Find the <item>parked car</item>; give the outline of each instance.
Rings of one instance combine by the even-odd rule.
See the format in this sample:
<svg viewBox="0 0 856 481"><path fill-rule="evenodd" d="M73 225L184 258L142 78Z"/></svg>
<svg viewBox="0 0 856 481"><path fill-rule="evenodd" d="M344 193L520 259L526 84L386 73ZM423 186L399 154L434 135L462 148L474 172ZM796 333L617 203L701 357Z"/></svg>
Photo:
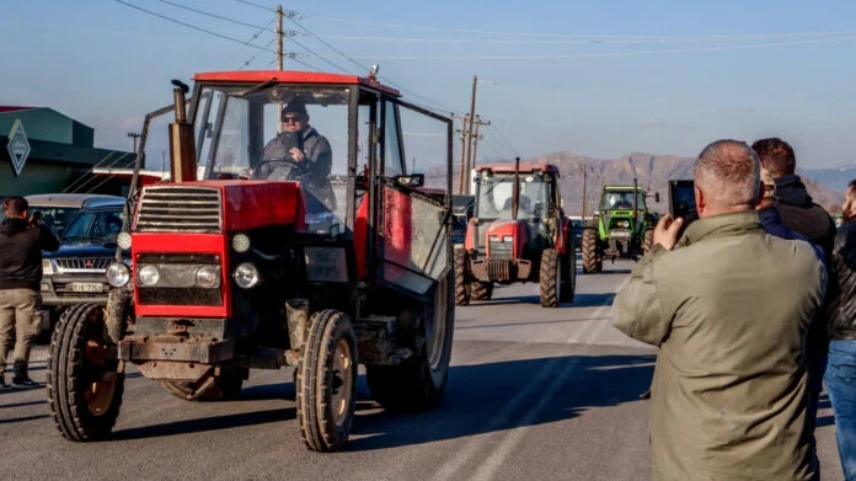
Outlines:
<svg viewBox="0 0 856 481"><path fill-rule="evenodd" d="M41 294L45 310L39 331L42 339L52 331L63 309L76 304L93 303L106 306L109 288L105 278L106 268L114 261L117 248L116 240L122 226L123 218L124 198L108 198L90 199L86 201L86 206L77 213L64 230L60 238L61 246L57 252L43 253L43 279L41 285ZM130 264L130 251L124 251L125 263Z"/></svg>
<svg viewBox="0 0 856 481"><path fill-rule="evenodd" d="M63 232L77 213L94 201L103 200L115 200L124 201L123 197L99 194L59 193L30 195L25 197L29 204L30 215L37 211L41 212L42 218L45 223L58 237L62 236Z"/></svg>

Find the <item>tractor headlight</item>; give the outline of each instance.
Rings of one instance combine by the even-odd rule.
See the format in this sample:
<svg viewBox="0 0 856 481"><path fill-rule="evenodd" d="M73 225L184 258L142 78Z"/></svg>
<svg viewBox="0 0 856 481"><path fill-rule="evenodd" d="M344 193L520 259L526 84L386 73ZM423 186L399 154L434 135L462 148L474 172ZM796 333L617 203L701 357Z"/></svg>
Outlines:
<svg viewBox="0 0 856 481"><path fill-rule="evenodd" d="M114 287L124 287L130 280L130 270L126 264L122 262L114 262L108 266L105 274L108 284Z"/></svg>
<svg viewBox="0 0 856 481"><path fill-rule="evenodd" d="M157 268L153 265L146 265L140 269L137 275L139 281L142 286L148 287L153 286L158 283L160 278L160 274Z"/></svg>
<svg viewBox="0 0 856 481"><path fill-rule="evenodd" d="M44 259L43 258L42 263L43 274L48 274L46 275L55 274L56 272L53 263L50 259Z"/></svg>
<svg viewBox="0 0 856 481"><path fill-rule="evenodd" d="M117 237L117 242L118 246L124 250L130 249L132 242L130 234L126 232L120 232Z"/></svg>
<svg viewBox="0 0 856 481"><path fill-rule="evenodd" d="M503 242L513 242L513 236L509 235L505 235L507 236L503 236Z"/></svg>
<svg viewBox="0 0 856 481"><path fill-rule="evenodd" d="M620 223L620 226L624 228L629 228L629 221L625 220Z"/></svg>
<svg viewBox="0 0 856 481"><path fill-rule="evenodd" d="M247 251L250 247L250 239L246 234L240 233L233 237L231 243L232 247L235 252L242 253Z"/></svg>
<svg viewBox="0 0 856 481"><path fill-rule="evenodd" d="M203 266L198 269L196 273L196 282L199 287L206 288L217 288L220 284L220 276L217 268L209 266Z"/></svg>
<svg viewBox="0 0 856 481"><path fill-rule="evenodd" d="M240 288L248 289L258 284L260 278L257 268L251 263L248 262L238 265L233 274L236 283Z"/></svg>

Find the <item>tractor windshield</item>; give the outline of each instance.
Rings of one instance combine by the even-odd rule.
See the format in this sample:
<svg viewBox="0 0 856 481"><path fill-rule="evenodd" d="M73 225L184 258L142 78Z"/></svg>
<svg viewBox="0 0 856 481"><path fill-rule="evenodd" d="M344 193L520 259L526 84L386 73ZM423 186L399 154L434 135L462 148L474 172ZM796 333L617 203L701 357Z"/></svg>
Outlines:
<svg viewBox="0 0 856 481"><path fill-rule="evenodd" d="M633 209L633 191L607 191L604 194L601 210L610 210ZM637 208L641 210L645 208L645 195L641 192L637 192Z"/></svg>
<svg viewBox="0 0 856 481"><path fill-rule="evenodd" d="M337 199L334 189L335 179L344 177L347 172L348 107L349 89L343 87L277 85L268 87L229 86L203 87L197 100L195 120L199 179L249 179L299 181L305 192L311 194L310 205L314 202L328 212L344 209L344 198ZM315 212L320 210L309 205L307 210Z"/></svg>
<svg viewBox="0 0 856 481"><path fill-rule="evenodd" d="M478 217L485 219L512 219L512 203L514 179L513 175L495 175L482 175L478 181L479 185ZM520 190L518 214L518 218L540 218L547 214L544 209L549 203L549 185L543 175L520 174Z"/></svg>

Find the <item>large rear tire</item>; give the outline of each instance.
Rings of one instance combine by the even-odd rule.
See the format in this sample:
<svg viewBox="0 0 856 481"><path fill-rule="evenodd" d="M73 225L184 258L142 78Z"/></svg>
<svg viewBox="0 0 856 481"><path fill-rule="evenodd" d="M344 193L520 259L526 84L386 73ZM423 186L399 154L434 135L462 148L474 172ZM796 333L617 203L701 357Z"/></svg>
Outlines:
<svg viewBox="0 0 856 481"><path fill-rule="evenodd" d="M109 438L121 408L125 374L119 370L119 361L110 354L115 352L115 346L111 345L104 320L104 312L102 306L85 304L66 309L53 333L49 353L46 389L50 412L62 436L73 441L94 441Z"/></svg>
<svg viewBox="0 0 856 481"><path fill-rule="evenodd" d="M465 306L470 303L471 295L471 287L468 279L469 263L468 257L464 248L456 248L454 251L455 273L455 304L459 306Z"/></svg>
<svg viewBox="0 0 856 481"><path fill-rule="evenodd" d="M189 401L225 401L239 399L243 381L248 375L248 369L237 367L222 367L219 375L214 376L213 384L209 387L205 385L207 380L188 382L190 381L162 381L161 384L172 394L181 399ZM200 388L205 390L199 393Z"/></svg>
<svg viewBox="0 0 856 481"><path fill-rule="evenodd" d="M551 247L542 251L539 276L540 286L540 301L542 307L554 308L559 306L559 290L562 283L562 270L560 264L559 252Z"/></svg>
<svg viewBox="0 0 856 481"><path fill-rule="evenodd" d="M404 411L418 411L432 409L439 403L444 391L448 375L454 326L454 309L452 291L453 278L451 274L439 282L434 291L432 304L426 307L425 335L426 339L421 350L398 366L366 366L367 382L373 398L386 409Z"/></svg>
<svg viewBox="0 0 856 481"><path fill-rule="evenodd" d="M592 273L598 273L602 271L602 260L598 256L597 248L598 240L598 235L596 229L586 229L583 231L582 242L582 256L583 272L587 274Z"/></svg>
<svg viewBox="0 0 856 481"><path fill-rule="evenodd" d="M494 286L493 282L489 282L473 281L470 286L471 298L473 300L482 301L491 300Z"/></svg>
<svg viewBox="0 0 856 481"><path fill-rule="evenodd" d="M297 413L302 440L311 451L330 452L340 450L347 444L355 411L358 362L356 339L351 321L347 315L335 310L329 309L314 314L310 319L309 337L303 347L295 378Z"/></svg>

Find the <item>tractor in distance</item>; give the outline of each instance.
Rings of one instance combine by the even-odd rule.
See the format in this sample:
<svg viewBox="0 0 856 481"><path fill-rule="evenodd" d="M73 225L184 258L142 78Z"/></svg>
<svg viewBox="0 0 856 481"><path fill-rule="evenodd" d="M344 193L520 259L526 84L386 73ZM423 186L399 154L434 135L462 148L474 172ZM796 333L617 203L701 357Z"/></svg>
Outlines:
<svg viewBox="0 0 856 481"><path fill-rule="evenodd" d="M144 163L145 141L151 119L174 112L175 122L170 125L171 179L141 187L135 174L126 208L131 214L117 241L121 248L130 249L130 261L116 260L105 273L112 290L106 307L82 303L66 311L54 333L48 361L47 391L50 410L61 434L72 442L108 439L119 414L126 372L130 365L184 401L237 398L251 370L293 366L299 434L310 451L332 452L346 447L354 415L358 365L364 365L371 397L387 409L417 410L435 408L444 392L451 352L454 321L454 274L450 239L452 119L403 101L399 91L379 83L375 77L292 71L232 71L195 74L193 92L180 81L173 81L173 103L146 116L136 167L137 174ZM331 170L341 173L342 182L319 187L295 157L271 157L265 145L294 123L281 106L299 102L329 143ZM417 156L432 176L407 172L406 156ZM312 150L305 130L303 150Z"/></svg>
<svg viewBox="0 0 856 481"><path fill-rule="evenodd" d="M464 245L455 248L455 300L457 305L468 305L471 300L487 300L491 298L495 284L509 284L517 282L536 282L540 284L540 302L543 307L556 307L562 302L573 302L576 278L574 242L569 220L562 208L558 181L560 174L556 165L534 162L521 164L519 158L512 162L476 166L474 180L475 214L468 223Z"/></svg>
<svg viewBox="0 0 856 481"><path fill-rule="evenodd" d="M600 205L592 220L585 226L582 236L582 261L584 273L597 273L603 271L603 259L609 259L614 263L616 258L637 260L651 249L653 241L653 232L657 219L656 214L648 208L646 200L650 195L634 180L633 185L605 185L602 190ZM655 202L659 202L659 193L654 193Z"/></svg>

